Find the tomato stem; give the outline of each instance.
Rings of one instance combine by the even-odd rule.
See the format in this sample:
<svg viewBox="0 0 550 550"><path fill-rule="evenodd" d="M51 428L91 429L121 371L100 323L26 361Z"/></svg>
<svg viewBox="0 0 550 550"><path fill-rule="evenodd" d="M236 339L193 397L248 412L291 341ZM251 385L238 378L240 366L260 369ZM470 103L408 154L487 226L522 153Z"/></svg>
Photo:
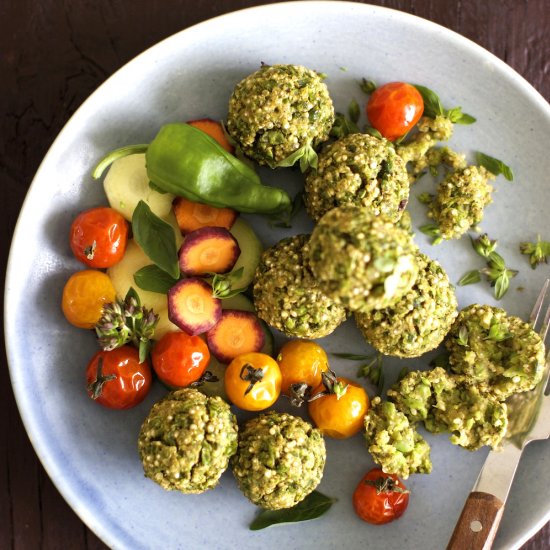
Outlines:
<svg viewBox="0 0 550 550"><path fill-rule="evenodd" d="M103 388L104 384L109 381L114 380L118 377L114 374L104 376L102 373L103 365L103 358L99 357L97 365L96 378L87 387L88 391L91 392L91 396L94 400L98 399L101 395Z"/></svg>
<svg viewBox="0 0 550 550"><path fill-rule="evenodd" d="M240 374L240 378L245 381L249 381L250 383L244 393L245 396L250 392L256 383L260 382L263 378L264 373L262 368L255 369L251 364L246 363L241 369Z"/></svg>
<svg viewBox="0 0 550 550"><path fill-rule="evenodd" d="M376 493L379 494L388 492L389 493L393 492L398 493L409 493L409 490L401 488L398 484L393 478L381 476L373 480L367 479L363 482L367 485L372 486L376 489Z"/></svg>

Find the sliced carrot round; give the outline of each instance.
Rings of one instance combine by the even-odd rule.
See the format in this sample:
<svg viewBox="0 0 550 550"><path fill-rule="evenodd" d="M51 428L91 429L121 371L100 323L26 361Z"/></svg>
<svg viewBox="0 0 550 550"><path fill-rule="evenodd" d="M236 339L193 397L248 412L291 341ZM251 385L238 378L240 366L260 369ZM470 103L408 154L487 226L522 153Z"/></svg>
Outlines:
<svg viewBox="0 0 550 550"><path fill-rule="evenodd" d="M229 363L236 357L242 354L252 352L258 352L263 348L265 336L258 318L254 313L235 310L223 310L219 321L213 328L208 331L206 336L208 346L214 356L222 363Z"/></svg>
<svg viewBox="0 0 550 550"><path fill-rule="evenodd" d="M181 271L187 275L192 276L205 275L211 273L226 273L233 268L240 254L239 244L227 229L215 227L205 227L192 232L186 236L179 252L179 263Z"/></svg>
<svg viewBox="0 0 550 550"><path fill-rule="evenodd" d="M183 234L191 233L191 232L204 227L221 227L230 230L237 218L238 212L230 208L220 208L188 200L182 197L177 197L173 202L173 209L178 226Z"/></svg>
<svg viewBox="0 0 550 550"><path fill-rule="evenodd" d="M222 312L220 299L212 297L212 287L203 280L198 278L188 278L180 281L168 291L168 316L171 322L190 335L197 335L206 332L218 323Z"/></svg>

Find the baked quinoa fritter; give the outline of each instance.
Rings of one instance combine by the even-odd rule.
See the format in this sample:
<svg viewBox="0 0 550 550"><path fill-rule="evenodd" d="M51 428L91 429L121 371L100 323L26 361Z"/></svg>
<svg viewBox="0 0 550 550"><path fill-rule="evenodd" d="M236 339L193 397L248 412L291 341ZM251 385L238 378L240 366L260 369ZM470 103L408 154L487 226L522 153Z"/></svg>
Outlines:
<svg viewBox="0 0 550 550"><path fill-rule="evenodd" d="M321 338L333 332L346 318L346 310L322 293L309 267L307 260L309 235L298 235L293 237L286 238L264 251L256 271L253 286L254 305L258 316L271 326L291 337L312 338Z"/></svg>
<svg viewBox="0 0 550 550"><path fill-rule="evenodd" d="M309 261L313 273L317 279L321 291L349 310L362 312L389 307L404 295L413 285L418 274L417 255L417 248L408 232L392 223L384 216L375 216L368 208L351 205L344 205L331 210L322 217L313 231L309 244Z"/></svg>
<svg viewBox="0 0 550 550"><path fill-rule="evenodd" d="M138 448L145 475L167 490L178 490L184 493L201 493L214 487L228 466L230 457L236 452L238 426L228 404L219 397L208 397L194 389L187 388L172 392L154 405L142 425L138 441Z"/></svg>
<svg viewBox="0 0 550 550"><path fill-rule="evenodd" d="M314 490L321 481L326 457L325 443L321 432L303 419L288 414L272 411L249 420L240 433L237 453L232 460L233 473L242 492L255 504L267 509L280 509L294 506Z"/></svg>
<svg viewBox="0 0 550 550"><path fill-rule="evenodd" d="M388 397L411 422L423 421L426 429L433 433L450 432L450 441L469 450L476 450L485 445L495 448L499 445L506 432L507 426L507 405L498 401L493 395L481 393L477 387L468 383L464 376L450 374L442 368L437 367L430 371L411 371L388 391Z"/></svg>
<svg viewBox="0 0 550 550"><path fill-rule="evenodd" d="M372 401L371 406L365 417L365 436L369 452L376 463L380 465L384 472L394 474L406 480L412 473L430 473L432 468L430 457L430 447L423 437L417 433L414 424L410 424L406 416L396 408L395 404L389 401L381 401L380 397L375 397Z"/></svg>
<svg viewBox="0 0 550 550"><path fill-rule="evenodd" d="M502 309L486 305L473 304L462 310L455 321L446 341L446 347L450 353L449 362L453 372L465 376L486 393L492 393L498 400L504 400L514 393L529 391L541 381L545 359L545 351L544 344L538 334L533 331L529 324L517 317L510 316Z"/></svg>
<svg viewBox="0 0 550 550"><path fill-rule="evenodd" d="M327 140L334 121L334 108L327 89L320 74L303 66L291 65L263 65L260 69L237 84L230 99L227 123L228 133L240 146L244 154L255 160L260 164L274 166L284 160L300 148L306 146L316 147L322 142Z"/></svg>
<svg viewBox="0 0 550 550"><path fill-rule="evenodd" d="M468 166L448 174L438 186L436 195L429 206L428 215L439 227L441 238L446 240L461 237L471 227L481 222L483 218L483 209L492 202L491 194L493 187L487 182L495 177L483 167Z"/></svg>
<svg viewBox="0 0 550 550"><path fill-rule="evenodd" d="M391 222L398 222L407 203L409 195L409 181L404 162L396 153L392 144L385 139L381 139L365 134L350 134L326 146L319 155L317 170L309 172L306 178L304 200L307 211L314 221L318 221L324 214L333 208L345 204L368 207L374 215L384 214Z"/></svg>
<svg viewBox="0 0 550 550"><path fill-rule="evenodd" d="M372 346L383 354L401 357L417 357L437 347L444 339L457 315L457 302L454 288L440 264L421 253L417 253L417 262L419 269L416 281L411 289L393 305L386 308L363 313L356 313L355 318L357 325L366 339Z"/></svg>

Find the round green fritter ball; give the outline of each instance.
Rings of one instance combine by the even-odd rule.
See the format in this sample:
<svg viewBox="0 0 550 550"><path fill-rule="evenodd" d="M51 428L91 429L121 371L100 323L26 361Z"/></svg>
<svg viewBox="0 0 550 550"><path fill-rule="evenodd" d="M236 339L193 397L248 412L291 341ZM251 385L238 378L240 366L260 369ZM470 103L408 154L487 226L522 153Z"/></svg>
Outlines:
<svg viewBox="0 0 550 550"><path fill-rule="evenodd" d="M533 331L530 325L517 317L510 316L502 309L486 305L473 304L460 312L453 325L446 341L446 346L450 354L449 361L452 371L466 377L484 392L493 394L498 400L504 400L512 394L533 389L541 381L545 360L544 344L538 334Z"/></svg>
<svg viewBox="0 0 550 550"><path fill-rule="evenodd" d="M307 211L314 221L318 220L327 212L333 208L345 204L352 204L369 208L374 215L384 214L391 222L398 222L407 203L409 195L409 180L404 161L396 153L392 144L385 139L381 139L365 134L350 134L326 146L319 155L317 170L309 172L306 178L304 200Z"/></svg>
<svg viewBox="0 0 550 550"><path fill-rule="evenodd" d="M321 481L326 457L325 443L321 432L302 419L288 414L272 411L249 420L240 433L237 453L232 460L232 469L238 484L245 496L255 504L267 509L289 508L297 504L313 491Z"/></svg>
<svg viewBox="0 0 550 550"><path fill-rule="evenodd" d="M219 397L208 397L194 389L187 388L171 392L153 406L141 428L138 441L138 448L145 475L167 490L176 490L186 493L201 493L214 487L228 466L230 457L236 452L238 429L235 416L231 412L229 405Z"/></svg>
<svg viewBox="0 0 550 550"><path fill-rule="evenodd" d="M447 274L438 262L421 253L417 253L417 262L419 269L416 281L409 291L390 307L365 313L356 313L355 318L357 325L369 343L382 354L402 357L417 357L437 347L449 331L457 314L457 301L453 285L449 281Z"/></svg>
<svg viewBox="0 0 550 550"><path fill-rule="evenodd" d="M334 120L334 108L322 75L303 66L289 65L263 65L260 69L237 84L230 99L227 123L227 131L246 155L263 165L269 165L273 167L301 148L307 146L315 147L322 142L328 139Z"/></svg>
<svg viewBox="0 0 550 550"><path fill-rule="evenodd" d="M311 338L321 338L333 332L346 318L346 310L322 293L307 263L307 251L308 235L298 235L283 240L264 251L256 271L253 286L254 305L258 316L271 326L281 331L290 337Z"/></svg>
<svg viewBox="0 0 550 550"><path fill-rule="evenodd" d="M321 290L328 296L349 310L362 312L389 307L402 297L414 284L418 273L417 248L408 232L392 223L384 216L375 216L368 208L351 205L344 205L331 210L320 219L312 234L309 244L309 263Z"/></svg>

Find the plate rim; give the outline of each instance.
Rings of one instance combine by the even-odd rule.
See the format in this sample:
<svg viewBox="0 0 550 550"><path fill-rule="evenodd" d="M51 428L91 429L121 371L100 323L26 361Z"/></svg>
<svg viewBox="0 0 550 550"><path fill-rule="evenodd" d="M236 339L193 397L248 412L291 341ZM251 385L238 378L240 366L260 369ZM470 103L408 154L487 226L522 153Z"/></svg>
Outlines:
<svg viewBox="0 0 550 550"><path fill-rule="evenodd" d="M12 310L10 293L11 283L16 276L14 266L16 254L15 249L23 236L24 228L22 222L41 174L59 144L74 124L94 101L95 96L100 94L111 82L130 66L139 63L143 57L166 48L166 44L177 39L183 35L191 35L216 21L238 17L244 13L301 9L306 6L317 11L325 11L344 7L364 11L369 10L383 14L388 12L393 17L420 25L442 33L460 47L465 48L491 62L499 72L512 79L546 116L550 125L550 105L544 98L527 80L508 64L491 52L465 36L442 25L419 16L392 8L343 0L300 0L258 5L229 12L201 21L168 36L142 51L117 69L88 96L64 124L45 154L28 188L17 219L11 241L6 269L4 293L4 334L9 376L18 410L27 434L35 452L51 480L64 499L78 516L102 541L114 547L123 547L123 541L116 534L104 527L104 523L91 514L74 486L64 480L62 468L53 458L48 446L41 442L30 409L24 405L29 396L23 392L19 370L20 364L11 338L16 332L9 312ZM550 506L539 520L524 532L515 537L514 544L519 547L540 530L550 519Z"/></svg>

